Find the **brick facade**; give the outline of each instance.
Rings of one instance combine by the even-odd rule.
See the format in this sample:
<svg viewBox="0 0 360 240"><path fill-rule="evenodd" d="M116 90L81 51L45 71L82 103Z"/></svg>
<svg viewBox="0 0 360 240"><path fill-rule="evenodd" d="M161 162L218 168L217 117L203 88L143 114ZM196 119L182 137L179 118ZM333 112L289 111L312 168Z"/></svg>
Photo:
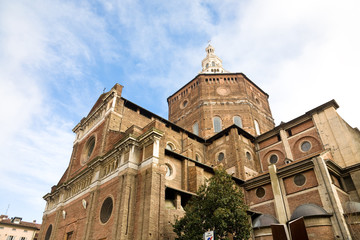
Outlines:
<svg viewBox="0 0 360 240"><path fill-rule="evenodd" d="M76 134L73 151L68 168L59 182L44 198L47 202L40 234L40 239L92 239L175 239L171 224L184 214L184 207L200 186L213 175L214 168L221 165L244 190L246 201L250 208L252 220L261 215L272 216L279 224L285 224L295 216L304 216L309 239L323 239L321 233L328 233L328 239L349 239L350 233L344 214L350 214L345 207L348 201L359 201L360 185L355 179L360 179L360 165L359 161L360 137L359 131L348 126L336 113L337 104L334 100L316 108L293 120L275 127L268 102L268 95L242 73L229 73L216 65L211 74L205 73L208 69L204 67L204 71L167 99L169 107L169 121L121 97L122 86L116 84L109 92L102 94L89 113L73 130ZM270 224L253 230L254 239L272 239ZM342 126L342 136L334 129ZM350 139L355 139L350 145L342 144ZM220 125L214 124L214 117L221 121ZM316 217L307 209L316 209ZM110 198L113 205L103 204ZM222 69L221 73L214 73L215 69ZM215 127L220 127L219 132L215 132ZM351 223L355 230L358 225ZM106 221L101 220L105 215Z"/></svg>

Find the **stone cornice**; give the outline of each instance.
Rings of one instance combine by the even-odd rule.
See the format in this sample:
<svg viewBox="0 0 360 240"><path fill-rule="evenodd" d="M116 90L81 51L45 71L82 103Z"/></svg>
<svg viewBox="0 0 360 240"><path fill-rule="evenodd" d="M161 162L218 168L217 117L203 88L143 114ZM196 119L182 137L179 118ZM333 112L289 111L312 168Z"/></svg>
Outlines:
<svg viewBox="0 0 360 240"><path fill-rule="evenodd" d="M261 92L268 98L270 96L265 92L253 82L243 73L239 72L235 73L211 73L207 74L205 73L201 73L196 76L177 91L167 98L168 103L170 98L171 98L180 92L189 84L196 79L197 79L201 76L206 76L204 77L213 76L217 76L232 75L234 76L239 75L246 79L249 82L256 88Z"/></svg>
<svg viewBox="0 0 360 240"><path fill-rule="evenodd" d="M175 152L167 149L165 149L165 155L173 156L175 158L182 161L185 160L191 161L191 162L195 163L195 167L196 166L203 168L203 169L209 171L207 172L213 173L215 172L214 168L210 166L199 162L195 160L178 153ZM232 179L239 185L244 183L244 180L241 179L236 177L232 176Z"/></svg>
<svg viewBox="0 0 360 240"><path fill-rule="evenodd" d="M277 169L277 176L280 178L284 178L313 168L314 166L313 161L312 163L312 158L300 161L296 161L290 164L283 166L282 167ZM242 185L245 189L245 190L249 190L263 185L268 184L271 182L269 173L268 172L248 180Z"/></svg>
<svg viewBox="0 0 360 240"><path fill-rule="evenodd" d="M142 145L146 144L149 141L153 141L155 138L160 139L164 134L164 132L160 130L153 127L146 132L138 137L137 140L141 146Z"/></svg>
<svg viewBox="0 0 360 240"><path fill-rule="evenodd" d="M355 171L359 171L360 169L360 163L355 164L344 168L340 167L338 164L331 160L325 160L326 164L329 169L330 170L335 173L341 176L347 175L349 173Z"/></svg>
<svg viewBox="0 0 360 240"><path fill-rule="evenodd" d="M113 150L101 156L94 158L91 162L87 163L87 167L81 171L77 173L74 177L63 183L59 186L57 186L55 191L46 194L43 198L46 200L60 194L60 191L69 189L71 186L77 182L81 181L86 178L90 175L93 175L94 170L100 165L105 163L104 168L108 167L106 162L108 162L113 160L117 162L111 168L111 170L105 170L105 174L103 169L101 173L103 176L107 175L119 167L119 158L118 154L124 150L128 149L131 146L138 146L144 144L149 141L154 141L155 137L159 139L165 134L162 131L155 128L151 128L146 132L138 137L133 134L129 134L122 138L118 144L116 144Z"/></svg>
<svg viewBox="0 0 360 240"><path fill-rule="evenodd" d="M328 108L333 107L336 109L339 107L335 100L331 100L315 108L296 118L285 123L282 123L271 130L256 137L256 141L259 142L267 139L277 134L282 130L286 130L291 128L310 119L312 119L312 115L317 113L323 111Z"/></svg>

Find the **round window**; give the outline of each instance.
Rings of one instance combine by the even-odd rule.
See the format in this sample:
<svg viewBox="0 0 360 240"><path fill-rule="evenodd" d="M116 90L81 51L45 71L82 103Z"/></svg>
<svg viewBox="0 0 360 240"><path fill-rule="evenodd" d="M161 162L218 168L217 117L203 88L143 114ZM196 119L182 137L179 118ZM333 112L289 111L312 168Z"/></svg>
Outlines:
<svg viewBox="0 0 360 240"><path fill-rule="evenodd" d="M166 164L166 172L165 176L168 177L172 175L172 169L170 165Z"/></svg>
<svg viewBox="0 0 360 240"><path fill-rule="evenodd" d="M103 224L105 224L109 219L112 213L113 207L113 201L111 197L107 197L109 198L106 198L102 205L100 213L100 219Z"/></svg>
<svg viewBox="0 0 360 240"><path fill-rule="evenodd" d="M303 186L304 185L306 181L306 177L302 174L298 174L294 176L294 181L295 185L299 186Z"/></svg>
<svg viewBox="0 0 360 240"><path fill-rule="evenodd" d="M184 108L188 105L188 101L186 99L182 104L182 105Z"/></svg>
<svg viewBox="0 0 360 240"><path fill-rule="evenodd" d="M272 164L274 164L278 162L278 156L274 154L273 153L270 157L269 162Z"/></svg>
<svg viewBox="0 0 360 240"><path fill-rule="evenodd" d="M260 187L256 189L256 196L259 198L261 198L265 196L265 189L262 187Z"/></svg>
<svg viewBox="0 0 360 240"><path fill-rule="evenodd" d="M253 159L252 158L252 156L250 152L246 152L246 158L249 160Z"/></svg>
<svg viewBox="0 0 360 240"><path fill-rule="evenodd" d="M87 153L86 157L88 160L93 152L95 144L95 137L91 137L88 142L87 145Z"/></svg>
<svg viewBox="0 0 360 240"><path fill-rule="evenodd" d="M49 240L51 236L52 230L52 225L50 224L46 232L45 239L45 240Z"/></svg>
<svg viewBox="0 0 360 240"><path fill-rule="evenodd" d="M311 145L310 142L306 141L304 141L301 145L301 149L303 152L307 152L311 149Z"/></svg>
<svg viewBox="0 0 360 240"><path fill-rule="evenodd" d="M218 155L218 161L222 161L224 158L224 153L222 152L221 151Z"/></svg>

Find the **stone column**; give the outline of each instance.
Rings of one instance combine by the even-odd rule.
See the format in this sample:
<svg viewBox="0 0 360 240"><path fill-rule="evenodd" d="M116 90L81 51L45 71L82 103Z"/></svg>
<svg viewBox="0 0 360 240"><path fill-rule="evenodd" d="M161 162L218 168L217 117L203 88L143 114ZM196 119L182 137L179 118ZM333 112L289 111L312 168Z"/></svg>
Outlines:
<svg viewBox="0 0 360 240"><path fill-rule="evenodd" d="M280 132L280 136L284 146L285 150L286 158L293 160L294 160L293 157L289 143L288 144L287 134L285 130L281 129Z"/></svg>
<svg viewBox="0 0 360 240"><path fill-rule="evenodd" d="M274 200L275 210L280 224L286 224L288 220L284 203L284 199L283 199L279 181L277 174L277 170L275 165L273 164L269 166L269 171L271 182L271 184L274 196Z"/></svg>
<svg viewBox="0 0 360 240"><path fill-rule="evenodd" d="M334 214L330 219L333 227L334 235L339 239L352 239L345 220L343 214L341 203L336 191L332 185L332 182L330 174L328 170L325 161L321 157L313 158L314 168L319 185L318 189L319 189L320 196L325 210L329 212Z"/></svg>
<svg viewBox="0 0 360 240"><path fill-rule="evenodd" d="M99 187L98 183L100 180L100 167L97 167L94 171L93 179L92 180L92 184L96 182L96 185L90 189L90 198L89 205L87 208L87 212L86 227L84 236L83 240L90 239L91 239L92 233L92 228L95 220L94 216L96 211L96 208L98 203L99 191Z"/></svg>
<svg viewBox="0 0 360 240"><path fill-rule="evenodd" d="M133 220L134 212L135 198L136 194L135 189L136 191L136 170L128 169L126 173L119 176L120 180L119 181L119 189L117 198L118 203L115 207L114 211L116 219L114 220L113 237L112 239L132 239Z"/></svg>

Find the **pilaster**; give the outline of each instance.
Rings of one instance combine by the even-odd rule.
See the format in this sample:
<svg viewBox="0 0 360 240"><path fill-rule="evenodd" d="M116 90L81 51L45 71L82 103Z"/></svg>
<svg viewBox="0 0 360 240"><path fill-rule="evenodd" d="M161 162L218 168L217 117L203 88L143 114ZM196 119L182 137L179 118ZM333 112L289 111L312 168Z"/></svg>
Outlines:
<svg viewBox="0 0 360 240"><path fill-rule="evenodd" d="M292 154L290 146L287 138L287 134L285 130L281 129L280 131L280 135L282 142L284 146L286 158L293 160L294 159Z"/></svg>
<svg viewBox="0 0 360 240"><path fill-rule="evenodd" d="M286 210L284 205L284 201L281 190L278 176L277 175L277 171L276 166L273 164L269 166L269 171L274 198L275 212L276 210L277 217L280 224L286 224L288 220L287 217Z"/></svg>
<svg viewBox="0 0 360 240"><path fill-rule="evenodd" d="M314 170L316 174L317 180L319 184L319 191L322 202L325 210L330 213L334 214L330 219L332 224L335 236L339 239L352 239L345 220L343 216L342 208L341 203L336 191L332 185L332 182L330 174L328 170L325 161L320 157L318 157L313 159L314 166Z"/></svg>

